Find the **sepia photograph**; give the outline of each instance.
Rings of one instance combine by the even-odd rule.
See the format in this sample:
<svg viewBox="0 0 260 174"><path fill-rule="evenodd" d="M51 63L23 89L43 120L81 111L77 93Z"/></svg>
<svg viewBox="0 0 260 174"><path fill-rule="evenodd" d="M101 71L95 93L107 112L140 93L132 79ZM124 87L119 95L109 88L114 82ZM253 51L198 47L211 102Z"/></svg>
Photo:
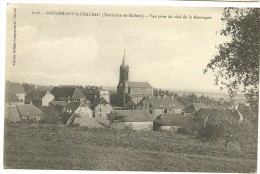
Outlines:
<svg viewBox="0 0 260 174"><path fill-rule="evenodd" d="M188 7L166 6L115 5L23 3L7 3L6 8L6 30L5 65L4 104L3 166L5 170L14 169L110 171L188 172L231 173L257 173L259 76L260 38L260 7Z"/></svg>

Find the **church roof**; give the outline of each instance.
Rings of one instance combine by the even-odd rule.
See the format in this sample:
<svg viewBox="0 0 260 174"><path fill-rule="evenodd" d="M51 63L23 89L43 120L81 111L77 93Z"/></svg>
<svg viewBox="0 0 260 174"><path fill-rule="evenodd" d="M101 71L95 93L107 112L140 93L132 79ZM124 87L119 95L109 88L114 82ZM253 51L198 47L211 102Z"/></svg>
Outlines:
<svg viewBox="0 0 260 174"><path fill-rule="evenodd" d="M161 96L157 97L153 96L154 97L146 98L154 108L158 109L173 108L178 109L182 109L184 108L182 104L181 104L175 99L171 97L165 96L167 97L163 97Z"/></svg>
<svg viewBox="0 0 260 174"><path fill-rule="evenodd" d="M136 88L152 88L152 86L147 82L127 82L127 84L129 87Z"/></svg>

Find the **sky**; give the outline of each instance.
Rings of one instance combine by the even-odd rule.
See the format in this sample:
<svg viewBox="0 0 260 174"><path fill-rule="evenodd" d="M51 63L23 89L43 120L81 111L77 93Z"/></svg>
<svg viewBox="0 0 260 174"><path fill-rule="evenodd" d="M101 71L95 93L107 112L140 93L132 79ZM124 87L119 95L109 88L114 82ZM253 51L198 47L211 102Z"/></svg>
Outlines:
<svg viewBox="0 0 260 174"><path fill-rule="evenodd" d="M225 41L227 39L219 36L219 32L224 26L221 20L223 8L146 7L109 6L67 5L14 5L10 4L8 8L7 33L6 79L11 81L32 83L40 85L57 85L61 84L65 85L72 84L106 86L117 86L119 79L119 67L122 62L124 51L126 49L126 62L129 66L129 80L140 82L144 81L148 82L155 88L164 88L190 90L200 90L219 91L219 87L214 86L214 77L213 73L203 74L203 70L217 52L216 45ZM86 12L114 14L142 14L147 17L143 18L127 17L96 17L68 15L46 15L48 11L63 12ZM164 19L150 18L148 14L169 16L183 15L195 17L193 15L212 17L207 20L201 19L180 19L168 18ZM16 8L16 65L12 66L13 32L14 34L13 18L14 8ZM41 15L31 13L40 11Z"/></svg>

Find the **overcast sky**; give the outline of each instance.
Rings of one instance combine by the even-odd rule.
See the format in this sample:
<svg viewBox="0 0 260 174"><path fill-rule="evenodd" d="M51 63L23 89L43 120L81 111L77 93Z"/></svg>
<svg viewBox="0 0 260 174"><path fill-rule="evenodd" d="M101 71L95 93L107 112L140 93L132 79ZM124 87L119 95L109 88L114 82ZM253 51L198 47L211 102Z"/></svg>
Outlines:
<svg viewBox="0 0 260 174"><path fill-rule="evenodd" d="M51 6L16 6L17 12L17 42L16 65L12 67L12 37L13 33L12 16L14 6L9 6L8 40L7 45L6 76L7 80L19 82L27 82L42 85L77 84L85 85L114 86L118 85L119 75L119 67L122 62L123 53L126 49L126 61L129 66L130 71L129 73L130 81L148 81L153 87L181 89L208 90L218 91L218 87L213 86L214 78L213 73L203 74L203 70L209 61L217 52L215 46L224 40L215 32L224 27L221 21L223 8L172 8L162 7L158 8L150 7L128 7L116 6L112 7L70 6L53 5ZM149 16L149 14L162 15L188 15L209 16L213 18L209 20L197 19L177 19L127 18L72 16L43 15L31 15L33 11L45 12L48 11L62 11L87 12L129 14L143 14Z"/></svg>

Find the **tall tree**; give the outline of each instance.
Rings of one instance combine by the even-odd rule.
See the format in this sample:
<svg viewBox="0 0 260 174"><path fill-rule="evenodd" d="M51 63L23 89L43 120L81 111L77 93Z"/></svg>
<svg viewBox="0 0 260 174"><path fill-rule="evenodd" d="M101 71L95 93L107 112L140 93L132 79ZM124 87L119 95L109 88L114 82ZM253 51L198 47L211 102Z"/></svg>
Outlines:
<svg viewBox="0 0 260 174"><path fill-rule="evenodd" d="M225 8L223 14L222 21L226 24L225 29L221 30L220 34L227 37L230 40L218 46L218 53L207 65L206 69L204 69L204 74L210 69L214 71L215 77L215 85L221 85L220 88L227 87L231 97L235 96L239 91L244 93L251 103L255 105L254 107L257 108L258 102L259 78L259 65L260 43L260 8Z"/></svg>

